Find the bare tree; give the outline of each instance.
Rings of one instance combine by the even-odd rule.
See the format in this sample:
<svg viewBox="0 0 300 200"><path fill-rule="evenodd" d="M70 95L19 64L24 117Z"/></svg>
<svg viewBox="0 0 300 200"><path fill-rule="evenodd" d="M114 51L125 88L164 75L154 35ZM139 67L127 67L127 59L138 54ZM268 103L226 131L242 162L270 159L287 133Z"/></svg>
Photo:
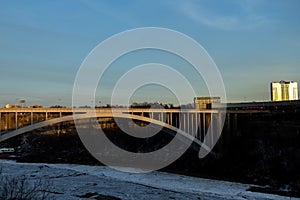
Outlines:
<svg viewBox="0 0 300 200"><path fill-rule="evenodd" d="M51 198L50 195L50 189L51 185L49 181L44 181L41 179L35 180L31 180L27 177L23 175L24 176L19 176L15 177L13 176L3 175L2 171L2 167L0 165L0 199L13 200L46 200Z"/></svg>

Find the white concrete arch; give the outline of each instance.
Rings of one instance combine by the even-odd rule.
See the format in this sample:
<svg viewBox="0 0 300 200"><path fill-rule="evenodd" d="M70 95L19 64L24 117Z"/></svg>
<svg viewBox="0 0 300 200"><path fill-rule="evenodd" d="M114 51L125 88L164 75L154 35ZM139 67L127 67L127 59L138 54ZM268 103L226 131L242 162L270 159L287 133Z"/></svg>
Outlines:
<svg viewBox="0 0 300 200"><path fill-rule="evenodd" d="M164 127L172 131L173 131L174 135L177 133L181 135L183 139L183 141L187 139L187 140L191 140L208 151L210 151L210 148L200 141L191 135L173 126L163 122L150 118L142 116L129 114L119 113L114 113L109 112L105 113L96 113L79 114L71 115L44 121L40 122L27 126L18 129L7 133L0 136L0 142L2 142L14 137L24 134L24 133L32 131L36 129L55 124L79 119L85 119L97 117L103 118L107 117L116 118L122 118L133 119L142 121L152 123L156 125ZM169 134L172 132L168 132Z"/></svg>

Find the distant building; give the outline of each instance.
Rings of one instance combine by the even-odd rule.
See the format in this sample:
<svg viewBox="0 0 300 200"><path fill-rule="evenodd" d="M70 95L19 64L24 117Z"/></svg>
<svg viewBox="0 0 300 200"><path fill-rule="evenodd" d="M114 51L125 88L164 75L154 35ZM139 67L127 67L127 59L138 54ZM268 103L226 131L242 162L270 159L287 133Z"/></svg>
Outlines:
<svg viewBox="0 0 300 200"><path fill-rule="evenodd" d="M271 100L274 101L279 101L294 100L298 100L298 83L293 81L284 81L282 80L278 82L272 82L271 85Z"/></svg>
<svg viewBox="0 0 300 200"><path fill-rule="evenodd" d="M9 108L7 109L12 108L21 108L21 106L17 104L11 105L12 104L7 104L6 103L5 108Z"/></svg>
<svg viewBox="0 0 300 200"><path fill-rule="evenodd" d="M221 98L219 97L195 97L194 100L194 107L197 109L210 109L212 108L212 104L215 103L220 104L221 102Z"/></svg>

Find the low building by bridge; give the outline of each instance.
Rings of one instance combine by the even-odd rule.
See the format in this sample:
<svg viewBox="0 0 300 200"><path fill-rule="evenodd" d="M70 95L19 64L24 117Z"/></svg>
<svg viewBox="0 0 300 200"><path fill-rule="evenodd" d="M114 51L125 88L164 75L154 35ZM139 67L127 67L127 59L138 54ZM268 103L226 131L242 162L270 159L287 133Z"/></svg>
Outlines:
<svg viewBox="0 0 300 200"><path fill-rule="evenodd" d="M212 109L213 105L212 107L212 104L216 105L214 104L220 104L221 102L221 98L219 97L195 97L194 100L194 105L195 109Z"/></svg>

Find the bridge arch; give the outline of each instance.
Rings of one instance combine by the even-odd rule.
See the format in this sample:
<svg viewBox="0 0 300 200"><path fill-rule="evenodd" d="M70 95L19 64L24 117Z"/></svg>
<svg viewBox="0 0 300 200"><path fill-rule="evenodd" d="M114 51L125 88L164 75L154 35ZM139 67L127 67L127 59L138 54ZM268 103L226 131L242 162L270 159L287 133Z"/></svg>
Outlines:
<svg viewBox="0 0 300 200"><path fill-rule="evenodd" d="M183 142L187 140L189 141L193 141L195 143L199 146L203 147L205 150L210 151L210 148L200 141L191 135L182 130L175 127L164 122L150 118L138 115L129 114L121 113L113 113L115 114L109 113L87 113L85 114L77 114L56 118L36 123L28 126L22 127L18 129L2 135L0 137L0 142L2 142L14 137L21 135L34 130L37 129L47 126L64 122L75 120L93 118L97 117L102 118L124 118L138 120L140 121L152 123L156 125L161 126L171 131L166 133L173 135L174 137L175 133L176 133L180 134Z"/></svg>

